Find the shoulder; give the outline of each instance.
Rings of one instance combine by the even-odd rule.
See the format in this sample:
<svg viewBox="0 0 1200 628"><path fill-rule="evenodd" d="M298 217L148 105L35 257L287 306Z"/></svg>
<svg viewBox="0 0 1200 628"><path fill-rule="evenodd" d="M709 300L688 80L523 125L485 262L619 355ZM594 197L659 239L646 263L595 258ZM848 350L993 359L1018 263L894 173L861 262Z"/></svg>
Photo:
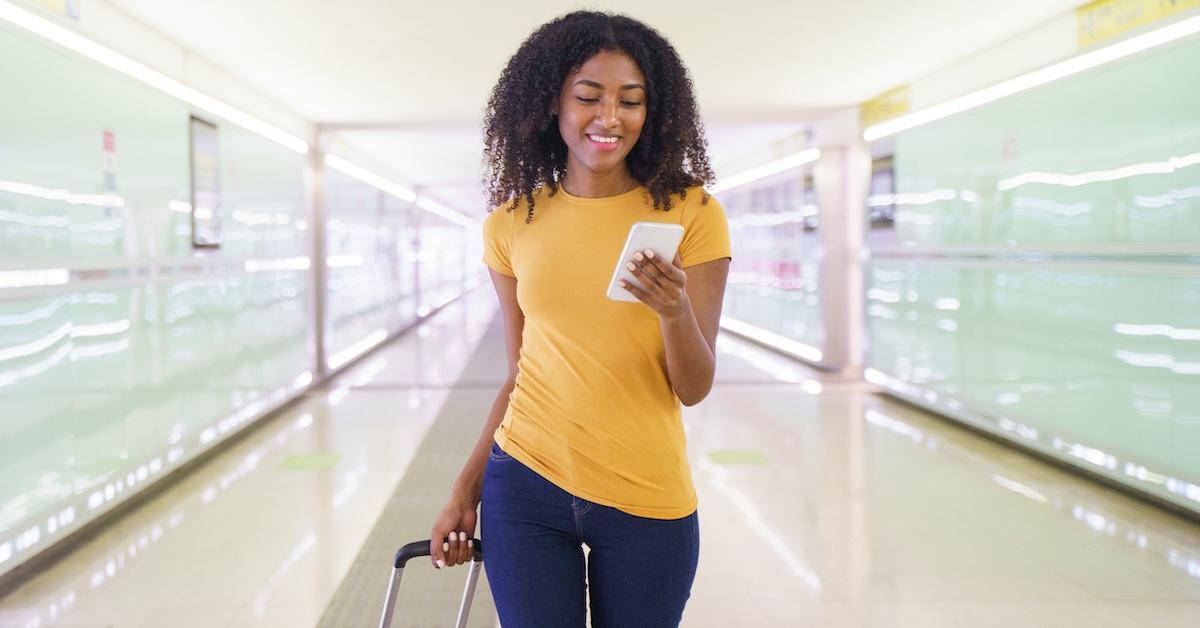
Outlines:
<svg viewBox="0 0 1200 628"><path fill-rule="evenodd" d="M677 205L683 214L682 221L690 222L699 218L724 218L724 210L719 201L701 185L695 185L687 188L676 195Z"/></svg>

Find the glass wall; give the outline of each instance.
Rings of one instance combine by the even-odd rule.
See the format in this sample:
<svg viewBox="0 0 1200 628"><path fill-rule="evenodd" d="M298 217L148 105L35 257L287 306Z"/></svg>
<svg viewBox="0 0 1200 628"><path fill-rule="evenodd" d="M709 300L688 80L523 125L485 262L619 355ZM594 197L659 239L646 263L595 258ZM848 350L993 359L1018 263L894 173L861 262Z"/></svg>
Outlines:
<svg viewBox="0 0 1200 628"><path fill-rule="evenodd" d="M340 367L363 350L417 319L417 272L415 247L419 245L416 209L411 205L330 168L326 175L325 201L327 256L326 352L328 365L332 368Z"/></svg>
<svg viewBox="0 0 1200 628"><path fill-rule="evenodd" d="M6 86L0 102L0 576L227 437L314 382L315 360L312 237L304 180L307 157L216 118L221 206L219 248L192 247L189 123L192 112L185 104L132 80L0 25L0 82ZM390 333L415 319L420 300L417 258L433 255L444 267L430 272L431 299L443 301L464 284L464 256L451 244L478 241L478 231L435 225L424 239L417 231L417 209L333 172L328 185L329 354L351 359L377 329ZM471 275L483 267L473 253Z"/></svg>
<svg viewBox="0 0 1200 628"><path fill-rule="evenodd" d="M895 243L876 245L866 280L872 376L905 397L1190 509L1200 511L1200 334L1200 83L1187 79L1200 64L1200 42L1194 39L1162 51L1125 61L901 134L896 141Z"/></svg>
<svg viewBox="0 0 1200 628"><path fill-rule="evenodd" d="M819 267L822 253L819 231L819 214L811 178L806 171L798 171L788 179L774 179L765 184L750 184L718 195L728 217L733 254L723 310L723 315L785 337L807 346L822 348L826 343L820 300Z"/></svg>

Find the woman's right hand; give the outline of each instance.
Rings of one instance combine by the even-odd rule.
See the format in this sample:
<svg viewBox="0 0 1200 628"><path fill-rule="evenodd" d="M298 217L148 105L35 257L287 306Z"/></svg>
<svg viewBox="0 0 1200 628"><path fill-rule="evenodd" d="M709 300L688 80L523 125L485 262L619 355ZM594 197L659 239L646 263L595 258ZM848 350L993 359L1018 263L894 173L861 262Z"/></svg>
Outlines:
<svg viewBox="0 0 1200 628"><path fill-rule="evenodd" d="M438 517L430 534L430 558L436 568L459 565L471 560L474 553L473 537L477 522L476 501L454 496L445 506Z"/></svg>

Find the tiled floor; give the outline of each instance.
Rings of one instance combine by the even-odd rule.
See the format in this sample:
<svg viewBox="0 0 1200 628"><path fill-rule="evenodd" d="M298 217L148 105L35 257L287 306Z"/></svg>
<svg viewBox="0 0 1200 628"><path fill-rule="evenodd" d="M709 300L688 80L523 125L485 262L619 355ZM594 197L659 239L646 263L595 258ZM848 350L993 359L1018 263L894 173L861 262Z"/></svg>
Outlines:
<svg viewBox="0 0 1200 628"><path fill-rule="evenodd" d="M735 339L721 338L717 386L708 401L684 412L701 503L702 550L700 570L683 625L696 628L737 626L938 627L1040 626L1057 627L1200 626L1200 531L1198 527L873 393L868 387L813 372ZM422 328L370 356L329 386L283 413L0 602L0 627L309 627L317 621L495 311L493 294L484 287ZM459 382L463 386L491 386L495 382Z"/></svg>

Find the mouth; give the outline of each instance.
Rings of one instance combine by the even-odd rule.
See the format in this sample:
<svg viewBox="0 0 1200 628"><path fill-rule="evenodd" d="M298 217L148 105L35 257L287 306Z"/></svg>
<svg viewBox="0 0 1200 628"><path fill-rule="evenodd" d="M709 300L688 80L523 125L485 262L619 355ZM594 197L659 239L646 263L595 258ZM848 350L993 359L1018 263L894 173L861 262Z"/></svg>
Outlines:
<svg viewBox="0 0 1200 628"><path fill-rule="evenodd" d="M593 134L586 134L589 144L595 149L601 151L608 151L615 150L620 143L621 137L617 136Z"/></svg>

